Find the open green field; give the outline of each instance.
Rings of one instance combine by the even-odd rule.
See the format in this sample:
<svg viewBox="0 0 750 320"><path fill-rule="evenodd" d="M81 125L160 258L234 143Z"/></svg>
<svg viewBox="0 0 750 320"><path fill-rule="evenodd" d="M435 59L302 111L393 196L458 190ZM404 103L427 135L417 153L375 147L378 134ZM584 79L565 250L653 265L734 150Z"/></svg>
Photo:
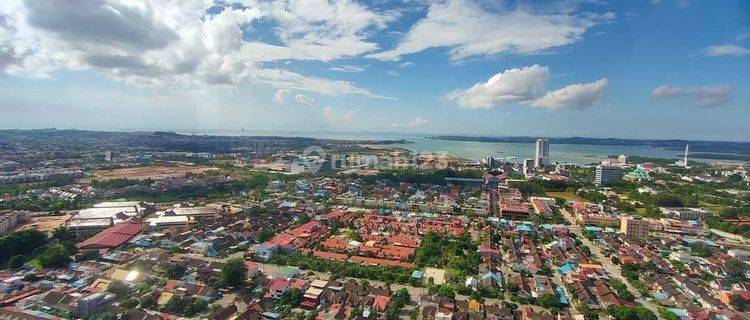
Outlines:
<svg viewBox="0 0 750 320"><path fill-rule="evenodd" d="M571 192L565 192L545 192L548 196L552 197L556 197L565 199L569 201L586 201L575 194Z"/></svg>

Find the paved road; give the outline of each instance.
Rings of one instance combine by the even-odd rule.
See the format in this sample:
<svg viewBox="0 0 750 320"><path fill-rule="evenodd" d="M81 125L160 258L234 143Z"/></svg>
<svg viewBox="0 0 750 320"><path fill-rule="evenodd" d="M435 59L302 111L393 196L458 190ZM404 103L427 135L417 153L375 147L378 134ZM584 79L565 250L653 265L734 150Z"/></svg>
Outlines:
<svg viewBox="0 0 750 320"><path fill-rule="evenodd" d="M738 241L741 244L750 244L750 240L740 235L732 234L721 230L710 228L709 231L725 239L729 242L735 243L736 245Z"/></svg>
<svg viewBox="0 0 750 320"><path fill-rule="evenodd" d="M631 294L635 297L635 301L639 303L651 311L656 315L659 316L658 309L649 300L643 299L637 289L634 288L621 273L620 267L612 263L610 259L605 256L598 245L592 242L584 236L580 227L571 227L570 230L576 233L583 244L590 248L592 253L601 264L604 269L614 278L624 283L627 287ZM559 210L572 226L576 224L575 219L564 209Z"/></svg>

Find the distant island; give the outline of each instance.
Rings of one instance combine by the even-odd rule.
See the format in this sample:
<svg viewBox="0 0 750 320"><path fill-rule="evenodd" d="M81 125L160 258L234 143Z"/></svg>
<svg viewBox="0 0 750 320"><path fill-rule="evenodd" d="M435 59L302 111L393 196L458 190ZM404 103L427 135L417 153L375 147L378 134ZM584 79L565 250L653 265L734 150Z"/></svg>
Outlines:
<svg viewBox="0 0 750 320"><path fill-rule="evenodd" d="M663 148L673 150L684 150L686 144L690 144L690 151L700 153L700 157L706 157L715 158L715 156L720 156L724 159L734 158L743 160L748 158L742 156L750 156L750 142L706 141L673 139L667 140L645 139L594 138L578 137L571 137L567 138L547 138L551 143L556 144L597 145L626 146L638 146ZM470 136L441 135L426 137L431 139L455 141L492 142L511 143L534 143L537 137L492 137Z"/></svg>

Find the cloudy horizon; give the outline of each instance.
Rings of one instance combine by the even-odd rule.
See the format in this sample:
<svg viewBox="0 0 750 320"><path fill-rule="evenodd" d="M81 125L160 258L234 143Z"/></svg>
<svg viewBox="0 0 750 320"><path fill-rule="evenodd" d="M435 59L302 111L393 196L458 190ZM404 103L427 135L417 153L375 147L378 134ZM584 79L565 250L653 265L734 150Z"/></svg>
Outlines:
<svg viewBox="0 0 750 320"><path fill-rule="evenodd" d="M68 128L102 130L256 130L315 132L367 132L511 136L598 137L750 141L746 123L750 118L750 6L747 2L665 1L608 2L604 1L523 1L491 2L463 0L434 1L264 0L229 1L107 0L58 2L45 0L0 2L0 128Z"/></svg>

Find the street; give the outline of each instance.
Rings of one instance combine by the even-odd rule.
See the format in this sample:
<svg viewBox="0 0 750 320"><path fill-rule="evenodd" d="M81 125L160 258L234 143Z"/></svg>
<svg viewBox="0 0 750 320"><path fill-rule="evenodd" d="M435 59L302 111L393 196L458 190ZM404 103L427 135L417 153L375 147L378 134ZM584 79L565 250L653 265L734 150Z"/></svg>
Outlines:
<svg viewBox="0 0 750 320"><path fill-rule="evenodd" d="M611 277L621 281L626 285L631 294L635 297L635 301L639 303L651 311L658 316L659 314L658 309L649 301L641 297L640 293L628 282L626 278L622 276L620 268L612 263L610 259L605 256L598 245L592 242L584 236L581 228L576 226L575 225L575 219L565 209L561 208L561 212L571 226L570 230L576 233L578 238L585 246L589 247L592 253Z"/></svg>

